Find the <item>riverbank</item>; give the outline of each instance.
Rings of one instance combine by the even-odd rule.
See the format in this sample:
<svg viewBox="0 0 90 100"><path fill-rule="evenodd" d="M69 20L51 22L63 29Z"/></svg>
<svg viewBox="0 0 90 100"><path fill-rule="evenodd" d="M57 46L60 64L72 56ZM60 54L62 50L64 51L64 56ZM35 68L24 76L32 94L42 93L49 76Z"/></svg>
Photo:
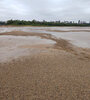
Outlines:
<svg viewBox="0 0 90 100"><path fill-rule="evenodd" d="M90 66L90 60L84 59L80 56L75 55L71 53L61 50L60 50L51 49L46 52L39 53L32 56L31 55L29 56L23 57L16 60L12 60L11 62L7 63L0 64L0 88L1 94L0 92L0 97L4 99L7 98L7 100L12 100L12 98L19 100L21 99L28 100L26 99L34 100L32 99L41 100L47 100L45 99L54 100L60 100L58 99L67 100L65 99L70 100L76 99L79 100L83 100L84 97L86 99L84 100L89 100L90 95Z"/></svg>
<svg viewBox="0 0 90 100"><path fill-rule="evenodd" d="M50 34L42 33L29 32L15 31L11 31L13 32L8 32L0 33L0 55L2 55L2 56L6 53L5 58L9 56L8 55L9 52L10 60L8 61L9 58L7 58L5 62L0 62L0 98L4 100L11 100L13 99L18 100L22 99L23 100L61 100L81 100L86 99L84 100L89 100L90 96L90 68L90 49L88 48L83 48L77 47L73 45L68 41L64 39L58 38ZM3 52L2 54L3 50L7 50L4 53ZM16 56L19 55L19 57L15 58L14 57ZM15 54L11 56L10 55L10 54ZM9 46L9 50L7 49ZM3 48L2 52L1 48Z"/></svg>

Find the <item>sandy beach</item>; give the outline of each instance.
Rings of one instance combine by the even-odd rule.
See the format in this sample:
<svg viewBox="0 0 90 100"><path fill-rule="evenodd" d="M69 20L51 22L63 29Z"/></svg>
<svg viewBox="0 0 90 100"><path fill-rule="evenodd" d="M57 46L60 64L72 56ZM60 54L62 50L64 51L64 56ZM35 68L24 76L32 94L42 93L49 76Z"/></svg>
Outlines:
<svg viewBox="0 0 90 100"><path fill-rule="evenodd" d="M37 28L39 27L16 28L15 27L8 31L8 27L1 27L0 36L0 100L90 100L90 48L83 47L86 44L73 45L76 43L78 44L76 40L75 40L74 44L68 39L71 39L67 37L67 34L69 34L69 32L79 32L89 34L90 30L86 27L85 29L73 27L65 28L58 28L60 27L54 28L50 28L46 27L46 28L42 27ZM84 38L80 41L86 41L88 47L89 43L89 38L87 38L87 42ZM62 34L66 34L65 38L64 39ZM2 29L5 28L5 30ZM60 34L61 33L61 35L57 35ZM72 36L73 37L76 35Z"/></svg>

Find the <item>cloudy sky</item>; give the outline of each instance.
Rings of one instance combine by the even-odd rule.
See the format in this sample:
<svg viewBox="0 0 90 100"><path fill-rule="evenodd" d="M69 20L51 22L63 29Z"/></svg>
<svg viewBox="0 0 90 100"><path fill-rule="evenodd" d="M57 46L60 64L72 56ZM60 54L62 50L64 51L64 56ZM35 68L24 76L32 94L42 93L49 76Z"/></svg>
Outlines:
<svg viewBox="0 0 90 100"><path fill-rule="evenodd" d="M72 20L76 21L80 19L81 20L90 21L90 0L0 0L0 20L4 21L9 19L13 19L30 20L34 19L39 20L45 20L49 21L56 20L62 20L60 21L67 20Z"/></svg>

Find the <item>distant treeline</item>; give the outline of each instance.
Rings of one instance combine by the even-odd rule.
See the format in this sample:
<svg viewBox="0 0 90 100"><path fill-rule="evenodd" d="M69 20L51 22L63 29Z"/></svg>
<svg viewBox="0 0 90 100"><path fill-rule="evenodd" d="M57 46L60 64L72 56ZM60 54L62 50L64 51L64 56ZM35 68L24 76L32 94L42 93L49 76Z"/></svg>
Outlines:
<svg viewBox="0 0 90 100"><path fill-rule="evenodd" d="M6 23L2 21L0 21L0 25L5 25Z"/></svg>
<svg viewBox="0 0 90 100"><path fill-rule="evenodd" d="M53 21L50 22L46 21L38 21L34 20L30 21L18 20L9 20L6 22L0 22L0 25L20 25L18 26L22 25L26 25L37 26L90 26L90 23L81 23L67 22Z"/></svg>

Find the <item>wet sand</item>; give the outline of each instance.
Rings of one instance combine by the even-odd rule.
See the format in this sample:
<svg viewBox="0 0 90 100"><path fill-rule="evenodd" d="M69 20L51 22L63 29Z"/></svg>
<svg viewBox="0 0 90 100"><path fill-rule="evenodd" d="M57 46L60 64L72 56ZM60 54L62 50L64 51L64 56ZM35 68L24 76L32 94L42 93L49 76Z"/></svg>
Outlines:
<svg viewBox="0 0 90 100"><path fill-rule="evenodd" d="M40 50L46 48L51 48L55 42L51 40L43 39L39 38L41 37L33 36L27 36L29 37L25 36L13 36L9 35L11 36L4 35L0 36L0 62L4 62L9 61L13 59L15 59L22 56L25 56L29 54L33 55L31 54L35 55L34 54L42 51ZM22 33L21 31L20 33ZM39 49L40 48L42 49Z"/></svg>
<svg viewBox="0 0 90 100"><path fill-rule="evenodd" d="M89 100L90 98L90 49L88 49L77 47L73 45L66 40L62 39L57 39L56 37L49 34L30 32L13 31L13 32L0 33L0 37L5 35L10 36L23 36L27 37L30 36L34 37L35 36L40 38L49 40L54 42L44 43L40 43L45 41L40 40L41 42L33 44L29 44L28 42L24 42L24 44L22 44L17 41L18 46L17 51L20 47L20 49L25 49L24 53L27 52L27 54L23 55L16 59L11 59L8 63L7 61L2 63L0 63L0 99L3 100ZM2 44L1 46L2 42L0 42L0 48L6 45ZM13 41L12 39L11 42Z"/></svg>
<svg viewBox="0 0 90 100"><path fill-rule="evenodd" d="M25 26L17 27L13 26L13 27L8 26L6 27L2 26L4 27L0 27L0 34L5 32L20 31L34 33L39 34L37 33L41 34L39 33L49 34L55 36L57 38L61 38L66 40L70 40L68 41L74 45L79 46L77 47L90 48L90 44L89 46L90 42L90 28L88 27L36 27L38 26L34 27Z"/></svg>

